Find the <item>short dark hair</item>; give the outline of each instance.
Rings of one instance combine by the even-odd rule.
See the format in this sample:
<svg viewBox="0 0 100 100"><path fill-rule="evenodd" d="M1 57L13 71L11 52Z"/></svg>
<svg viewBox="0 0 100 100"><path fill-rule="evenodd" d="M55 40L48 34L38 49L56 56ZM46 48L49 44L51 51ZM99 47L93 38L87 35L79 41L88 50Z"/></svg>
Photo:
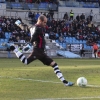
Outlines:
<svg viewBox="0 0 100 100"><path fill-rule="evenodd" d="M44 21L44 18L47 16L41 15L38 17L39 20Z"/></svg>

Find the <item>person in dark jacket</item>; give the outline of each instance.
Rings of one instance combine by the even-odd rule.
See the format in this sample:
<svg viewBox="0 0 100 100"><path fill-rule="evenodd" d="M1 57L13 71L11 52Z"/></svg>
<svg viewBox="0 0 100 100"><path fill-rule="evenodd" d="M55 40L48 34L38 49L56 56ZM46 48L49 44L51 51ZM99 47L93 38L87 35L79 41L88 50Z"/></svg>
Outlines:
<svg viewBox="0 0 100 100"><path fill-rule="evenodd" d="M11 58L11 52L10 48L7 48L8 59L9 58Z"/></svg>

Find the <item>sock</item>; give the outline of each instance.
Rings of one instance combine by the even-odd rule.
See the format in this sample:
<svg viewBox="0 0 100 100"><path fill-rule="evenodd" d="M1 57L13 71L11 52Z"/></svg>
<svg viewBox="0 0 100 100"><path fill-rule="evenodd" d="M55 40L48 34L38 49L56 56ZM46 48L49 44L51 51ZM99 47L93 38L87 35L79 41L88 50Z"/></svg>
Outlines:
<svg viewBox="0 0 100 100"><path fill-rule="evenodd" d="M21 52L16 48L16 50L15 48L13 52L16 54L17 58L19 58L21 62L25 63L23 64L28 64L27 61L27 59L23 53Z"/></svg>
<svg viewBox="0 0 100 100"><path fill-rule="evenodd" d="M61 72L57 64L56 63L52 66L54 70L54 72L60 80L61 80L64 84L65 80L62 73ZM66 83L68 83L67 80Z"/></svg>

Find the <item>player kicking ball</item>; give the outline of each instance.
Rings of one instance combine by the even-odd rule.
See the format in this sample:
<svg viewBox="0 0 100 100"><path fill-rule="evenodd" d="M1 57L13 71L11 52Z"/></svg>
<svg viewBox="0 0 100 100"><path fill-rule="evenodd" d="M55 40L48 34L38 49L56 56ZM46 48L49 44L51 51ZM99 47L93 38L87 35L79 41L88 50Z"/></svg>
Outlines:
<svg viewBox="0 0 100 100"><path fill-rule="evenodd" d="M40 15L42 16L39 16L37 23L33 26L32 25L29 29L31 34L31 39L30 41L34 48L33 49L32 53L26 58L26 57L23 53L18 50L18 48L15 48L15 46L11 44L7 43L6 45L5 43L5 46L11 49L21 61L23 63L27 65L33 61L37 59L41 61L44 65L52 66L52 67L54 70L54 72L56 75L62 82L65 86L72 86L75 84L72 82L70 82L66 80L65 79L56 62L45 54L44 49L45 51L45 44L44 33L45 35L44 29L46 25L47 21L47 19L44 15ZM18 20L14 23L21 28L23 30L28 30L28 28L23 26L19 20Z"/></svg>

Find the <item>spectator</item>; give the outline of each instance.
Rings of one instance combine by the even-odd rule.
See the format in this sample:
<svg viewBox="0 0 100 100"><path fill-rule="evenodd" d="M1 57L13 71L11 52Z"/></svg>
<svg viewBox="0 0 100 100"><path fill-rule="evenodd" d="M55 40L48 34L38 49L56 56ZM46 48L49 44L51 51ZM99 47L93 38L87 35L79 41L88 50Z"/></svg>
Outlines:
<svg viewBox="0 0 100 100"><path fill-rule="evenodd" d="M82 12L82 15L80 17L81 20L85 20L85 16Z"/></svg>
<svg viewBox="0 0 100 100"><path fill-rule="evenodd" d="M49 36L50 39L55 40L56 38L56 36L54 32L50 31Z"/></svg>
<svg viewBox="0 0 100 100"><path fill-rule="evenodd" d="M100 0L98 0L99 8L100 6ZM99 13L100 13L100 12L99 11Z"/></svg>
<svg viewBox="0 0 100 100"><path fill-rule="evenodd" d="M8 47L7 50L8 58L11 58L11 51Z"/></svg>
<svg viewBox="0 0 100 100"><path fill-rule="evenodd" d="M29 11L28 16L28 17L32 19L33 15L31 11Z"/></svg>
<svg viewBox="0 0 100 100"><path fill-rule="evenodd" d="M3 38L4 40L5 36L5 35L3 31L1 29L0 31L0 38Z"/></svg>
<svg viewBox="0 0 100 100"><path fill-rule="evenodd" d="M76 19L79 23L80 19L79 13L76 17Z"/></svg>
<svg viewBox="0 0 100 100"><path fill-rule="evenodd" d="M90 21L92 21L93 17L93 10L91 10L90 13Z"/></svg>
<svg viewBox="0 0 100 100"><path fill-rule="evenodd" d="M80 49L80 56L82 57L86 56L85 55L84 45L82 45Z"/></svg>
<svg viewBox="0 0 100 100"><path fill-rule="evenodd" d="M73 20L74 14L72 10L70 12L70 20Z"/></svg>
<svg viewBox="0 0 100 100"><path fill-rule="evenodd" d="M36 16L35 12L33 12L32 19L32 21L33 25L36 21L35 16Z"/></svg>
<svg viewBox="0 0 100 100"><path fill-rule="evenodd" d="M54 13L54 11L52 10L50 10L49 13L51 17L51 19L53 19Z"/></svg>
<svg viewBox="0 0 100 100"><path fill-rule="evenodd" d="M96 35L94 36L93 37L93 42L97 43L97 39L98 40Z"/></svg>
<svg viewBox="0 0 100 100"><path fill-rule="evenodd" d="M43 13L44 16L46 16L46 13Z"/></svg>
<svg viewBox="0 0 100 100"><path fill-rule="evenodd" d="M35 16L36 21L40 15L37 11L37 14Z"/></svg>
<svg viewBox="0 0 100 100"><path fill-rule="evenodd" d="M51 21L51 16L49 12L47 15L48 22L49 21Z"/></svg>
<svg viewBox="0 0 100 100"><path fill-rule="evenodd" d="M96 43L93 43L93 53L95 58L97 58L98 46Z"/></svg>
<svg viewBox="0 0 100 100"><path fill-rule="evenodd" d="M68 20L68 15L67 11L64 15L63 19L66 20Z"/></svg>

